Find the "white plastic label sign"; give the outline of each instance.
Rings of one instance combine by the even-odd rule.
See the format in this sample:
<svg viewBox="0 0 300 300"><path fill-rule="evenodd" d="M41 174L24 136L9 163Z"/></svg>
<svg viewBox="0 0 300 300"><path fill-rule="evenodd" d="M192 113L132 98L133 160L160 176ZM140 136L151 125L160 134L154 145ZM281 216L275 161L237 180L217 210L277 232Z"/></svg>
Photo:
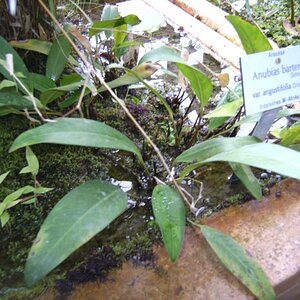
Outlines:
<svg viewBox="0 0 300 300"><path fill-rule="evenodd" d="M281 49L251 54L241 58L241 66L244 98L246 114L248 115L268 110L296 102L300 101L300 45Z"/></svg>

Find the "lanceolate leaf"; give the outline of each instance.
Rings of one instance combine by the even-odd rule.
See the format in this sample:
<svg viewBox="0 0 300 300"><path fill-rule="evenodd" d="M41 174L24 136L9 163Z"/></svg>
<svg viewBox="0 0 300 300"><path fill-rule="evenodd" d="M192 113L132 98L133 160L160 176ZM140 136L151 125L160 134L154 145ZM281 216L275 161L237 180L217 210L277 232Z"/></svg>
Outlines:
<svg viewBox="0 0 300 300"><path fill-rule="evenodd" d="M46 90L53 88L55 88L55 82L51 79L43 75L36 73L30 73L29 76L31 83L32 81L33 88L41 92L43 92Z"/></svg>
<svg viewBox="0 0 300 300"><path fill-rule="evenodd" d="M18 73L22 74L25 77L20 79L27 88L31 89L30 85L27 79L29 73L27 68L23 61L16 51L13 48L4 38L0 36L0 46L1 44L0 51L0 59L4 61L6 61L6 54L12 54L13 58L13 62L14 72L15 74ZM0 73L7 79L13 82L13 78L2 64L0 64Z"/></svg>
<svg viewBox="0 0 300 300"><path fill-rule="evenodd" d="M26 108L31 109L33 108L33 105L31 101L25 97L20 95L7 92L0 92L0 108L8 107L12 107L18 109L22 109Z"/></svg>
<svg viewBox="0 0 300 300"><path fill-rule="evenodd" d="M234 101L226 103L220 106L215 109L210 113L205 116L205 117L210 119L211 118L228 117L233 116L235 115L238 109L243 103L243 99L242 97Z"/></svg>
<svg viewBox="0 0 300 300"><path fill-rule="evenodd" d="M186 78L190 81L192 89L201 103L201 107L203 107L207 104L210 97L212 93L213 87L213 86L210 79L203 74L202 72L195 68L186 64L177 63L177 65L180 70Z"/></svg>
<svg viewBox="0 0 300 300"><path fill-rule="evenodd" d="M7 172L0 175L0 185L2 183L10 172L11 171L7 171Z"/></svg>
<svg viewBox="0 0 300 300"><path fill-rule="evenodd" d="M46 67L46 76L54 81L55 81L59 78L63 71L68 61L68 58L70 54L71 50L71 46L67 38L64 35L60 35L55 41L52 45L48 56Z"/></svg>
<svg viewBox="0 0 300 300"><path fill-rule="evenodd" d="M24 49L33 51L47 55L48 55L49 52L53 43L46 41L42 40L30 39L29 40L21 41L10 41L10 45L16 48Z"/></svg>
<svg viewBox="0 0 300 300"><path fill-rule="evenodd" d="M295 125L288 129L284 134L281 141L281 145L285 146L289 146L291 144L298 142L300 139L300 124L295 124Z"/></svg>
<svg viewBox="0 0 300 300"><path fill-rule="evenodd" d="M142 57L138 63L139 64L152 61L154 62L157 61L169 61L179 63L185 63L185 61L181 58L180 53L179 51L172 47L167 46L163 46L152 50L148 52Z"/></svg>
<svg viewBox="0 0 300 300"><path fill-rule="evenodd" d="M112 5L106 4L102 12L101 19L102 21L107 20L117 19L119 15L118 8L116 5ZM110 31L105 31L106 38L108 38L113 34Z"/></svg>
<svg viewBox="0 0 300 300"><path fill-rule="evenodd" d="M123 17L118 18L109 20L105 20L96 22L94 22L89 32L89 35L90 37L106 29L112 29L120 26L125 24L136 25L140 23L141 22L139 18L135 15L131 14L130 15Z"/></svg>
<svg viewBox="0 0 300 300"><path fill-rule="evenodd" d="M290 149L279 145L262 143L256 143L258 144L247 145L228 151L223 152L206 159L202 162L226 161L244 164L252 166L259 168L270 170L283 175L295 178L300 179L300 153L296 151Z"/></svg>
<svg viewBox="0 0 300 300"><path fill-rule="evenodd" d="M244 146L250 144L258 143L260 141L257 138L249 136L245 137L231 138L224 138L222 137L209 140L195 145L189 149L185 151L175 159L175 162L200 162L210 158L215 155L224 152L239 148Z"/></svg>
<svg viewBox="0 0 300 300"><path fill-rule="evenodd" d="M262 191L259 183L257 179L254 175L250 167L246 165L231 162L229 163L235 174L242 182L247 188L250 192L257 200L261 200L262 198Z"/></svg>
<svg viewBox="0 0 300 300"><path fill-rule="evenodd" d="M275 300L276 298L275 292L266 275L257 262L254 261L239 244L230 237L217 230L205 225L200 225L201 230L205 238L218 257L228 270L238 279L260 300Z"/></svg>
<svg viewBox="0 0 300 300"><path fill-rule="evenodd" d="M36 128L28 130L17 137L10 149L11 152L23 147L43 143L49 143L69 145L87 146L92 147L103 148L118 149L128 151L136 154L141 162L143 161L140 151L133 142L124 135L115 129L103 123L96 121L86 119L74 118L64 118L52 123L48 123Z"/></svg>
<svg viewBox="0 0 300 300"><path fill-rule="evenodd" d="M26 147L26 158L28 165L29 166L24 167L20 172L20 174L27 173L32 173L33 176L35 176L38 174L39 170L39 162L36 156L33 152L30 147Z"/></svg>
<svg viewBox="0 0 300 300"><path fill-rule="evenodd" d="M248 22L237 16L226 16L227 20L231 23L237 32L240 38L245 51L248 55L249 54L271 50L272 50L272 47L267 38L260 29L259 27L254 24Z"/></svg>
<svg viewBox="0 0 300 300"><path fill-rule="evenodd" d="M183 242L185 229L185 208L181 197L176 190L169 186L165 185L157 185L154 189L152 195L152 205L155 218L159 226L164 244L172 261L175 262L180 254Z"/></svg>
<svg viewBox="0 0 300 300"><path fill-rule="evenodd" d="M127 195L117 187L102 181L96 180L82 184L70 192L59 201L50 213L43 224L34 242L26 262L25 273L25 281L28 286L32 286L39 280L57 266L73 252L85 243L111 223L115 219L127 209Z"/></svg>

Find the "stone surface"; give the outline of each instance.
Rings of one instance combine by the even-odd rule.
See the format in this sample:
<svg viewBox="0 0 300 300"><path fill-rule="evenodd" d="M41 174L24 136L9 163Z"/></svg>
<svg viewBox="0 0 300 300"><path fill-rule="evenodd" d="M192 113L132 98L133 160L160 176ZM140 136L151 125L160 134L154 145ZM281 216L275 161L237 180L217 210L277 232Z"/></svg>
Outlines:
<svg viewBox="0 0 300 300"><path fill-rule="evenodd" d="M160 246L154 249L156 261L153 267L134 266L130 263L124 264L122 268L111 273L105 283L96 282L78 286L69 298L73 300L120 299L194 299L254 299L251 293L234 277L223 267L202 236L198 228L187 227L184 246L181 256L175 264L171 263L164 248ZM230 235L246 248L250 255L258 261L267 274L277 293L279 299L286 299L293 300L300 299L300 290L298 285L300 281L300 238L299 234L300 222L300 182L293 180L287 180L278 184L272 191L271 195L261 202L251 201L241 206L232 207L225 209L206 219L204 223ZM53 295L49 294L45 299L52 299Z"/></svg>

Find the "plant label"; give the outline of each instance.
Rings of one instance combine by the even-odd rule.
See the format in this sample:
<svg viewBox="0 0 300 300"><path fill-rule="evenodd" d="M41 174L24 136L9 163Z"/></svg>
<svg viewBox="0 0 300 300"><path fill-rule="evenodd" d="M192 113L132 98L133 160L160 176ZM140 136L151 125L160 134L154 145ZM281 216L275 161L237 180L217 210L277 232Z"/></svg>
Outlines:
<svg viewBox="0 0 300 300"><path fill-rule="evenodd" d="M241 58L241 66L245 109L247 115L269 110L289 104L300 101L300 45L291 47L251 54Z"/></svg>

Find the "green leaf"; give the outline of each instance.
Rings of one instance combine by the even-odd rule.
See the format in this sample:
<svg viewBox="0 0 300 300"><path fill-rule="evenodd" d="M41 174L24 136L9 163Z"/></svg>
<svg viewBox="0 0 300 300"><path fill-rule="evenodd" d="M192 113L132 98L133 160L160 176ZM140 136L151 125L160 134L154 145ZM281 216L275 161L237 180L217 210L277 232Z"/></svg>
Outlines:
<svg viewBox="0 0 300 300"><path fill-rule="evenodd" d="M2 89L16 86L16 83L13 81L6 80L2 80L0 84L0 90L2 90Z"/></svg>
<svg viewBox="0 0 300 300"><path fill-rule="evenodd" d="M44 106L50 103L60 97L66 93L65 91L60 91L54 90L50 89L52 90L47 90L41 93L43 94L40 95L40 99Z"/></svg>
<svg viewBox="0 0 300 300"><path fill-rule="evenodd" d="M64 118L52 123L48 123L36 128L28 130L17 137L10 149L11 152L23 147L43 143L49 143L69 145L87 146L101 148L118 149L128 151L136 154L140 161L143 162L141 154L139 150L133 142L124 135L115 129L103 123L97 121L77 118Z"/></svg>
<svg viewBox="0 0 300 300"><path fill-rule="evenodd" d="M26 201L21 203L23 205L29 205L35 203L37 200L38 199L34 197Z"/></svg>
<svg viewBox="0 0 300 300"><path fill-rule="evenodd" d="M77 90L79 91L76 91L70 96L64 99L62 102L58 103L58 106L61 108L66 108L70 106L79 100L81 94L81 90Z"/></svg>
<svg viewBox="0 0 300 300"><path fill-rule="evenodd" d="M146 62L155 61L168 61L172 62L185 64L185 62L181 57L179 51L172 47L168 46L163 46L158 48L154 49L149 52L148 52L139 60L138 64L141 64Z"/></svg>
<svg viewBox="0 0 300 300"><path fill-rule="evenodd" d="M140 23L142 21L135 15L131 14L125 17L115 18L117 19L106 20L94 22L92 26L89 31L89 35L90 37L96 34L101 32L106 29L112 29L120 26L125 24L136 25Z"/></svg>
<svg viewBox="0 0 300 300"><path fill-rule="evenodd" d="M179 69L183 74L190 82L193 90L199 100L200 100L202 109L206 104L207 104L209 99L211 96L213 88L213 86L210 79L203 74L202 72L195 68L191 66L185 64L177 63L177 65Z"/></svg>
<svg viewBox="0 0 300 300"><path fill-rule="evenodd" d="M182 248L185 230L185 208L181 197L178 192L171 187L167 185L157 185L154 189L152 195L152 206L154 215L157 222L159 226L164 244L172 261L175 262L180 254Z"/></svg>
<svg viewBox="0 0 300 300"><path fill-rule="evenodd" d="M227 92L218 103L217 107L216 108L213 112L214 114L215 110L218 114L223 115L225 114L227 116L217 117L212 117L209 121L209 132L211 132L222 125L227 121L229 117L233 116L238 108L238 107L228 105L230 106L222 108L220 108L230 103L236 101L241 101L240 98L241 100L243 96L242 89L242 84L239 82L236 84L229 90ZM237 104L232 104L235 105Z"/></svg>
<svg viewBox="0 0 300 300"><path fill-rule="evenodd" d="M11 46L15 47L16 48L24 49L33 51L47 55L48 55L53 44L50 42L41 40L29 39L30 40L20 41L10 41ZM77 66L81 67L79 63L71 56L69 56L68 59L69 63L74 65Z"/></svg>
<svg viewBox="0 0 300 300"><path fill-rule="evenodd" d="M186 167L180 172L179 177L180 179L184 179L184 177L194 170L198 168L204 164L201 162L196 162L198 163L191 164Z"/></svg>
<svg viewBox="0 0 300 300"><path fill-rule="evenodd" d="M33 51L47 55L49 54L52 44L52 43L47 41L34 39L27 39L29 40L21 41L10 41L9 44L14 47L17 48Z"/></svg>
<svg viewBox="0 0 300 300"><path fill-rule="evenodd" d="M261 200L262 198L262 191L259 182L255 176L254 175L250 167L246 165L230 162L230 165L235 174L241 181L249 191L257 200Z"/></svg>
<svg viewBox="0 0 300 300"><path fill-rule="evenodd" d="M58 202L45 220L34 242L27 259L25 270L25 278L26 284L30 287L57 266L73 252L84 244L107 226L115 219L127 209L127 195L117 187L105 182L99 180L95 180L83 184L71 191Z"/></svg>
<svg viewBox="0 0 300 300"><path fill-rule="evenodd" d="M242 97L236 100L225 104L218 107L211 112L205 116L204 116L205 118L228 117L234 116L243 103L243 99Z"/></svg>
<svg viewBox="0 0 300 300"><path fill-rule="evenodd" d="M33 109L33 105L31 101L25 97L20 95L9 92L0 92L0 108L5 107L10 107L18 109L23 109L27 108L29 109Z"/></svg>
<svg viewBox="0 0 300 300"><path fill-rule="evenodd" d="M80 74L76 73L71 73L73 74L63 75L60 81L60 86L64 86L74 83L79 82L83 80L83 78Z"/></svg>
<svg viewBox="0 0 300 300"><path fill-rule="evenodd" d="M279 111L277 117L280 118L286 117L297 114L300 114L300 109L283 109Z"/></svg>
<svg viewBox="0 0 300 300"><path fill-rule="evenodd" d="M34 193L37 194L43 194L53 190L53 188L38 187L36 189L35 187Z"/></svg>
<svg viewBox="0 0 300 300"><path fill-rule="evenodd" d="M0 203L0 216L6 208L9 207L10 204L21 197L23 194L27 194L32 192L34 191L34 187L30 186L25 186L17 190L6 196L2 203Z"/></svg>
<svg viewBox="0 0 300 300"><path fill-rule="evenodd" d="M33 152L30 147L26 147L26 158L28 165L29 166L24 167L19 173L21 174L26 173L30 173L34 176L36 176L38 174L39 170L39 162L37 158Z"/></svg>
<svg viewBox="0 0 300 300"><path fill-rule="evenodd" d="M106 4L102 12L101 19L102 21L107 20L117 19L119 16L118 7L116 5L112 5ZM106 38L109 38L112 34L113 33L109 31L105 31Z"/></svg>
<svg viewBox="0 0 300 300"><path fill-rule="evenodd" d="M213 139L197 144L185 151L175 159L175 162L187 162L191 163L198 162L202 162L207 159L217 154L221 153L242 147L248 144L258 143L260 139L250 136L245 137L229 138L224 138L222 137Z"/></svg>
<svg viewBox="0 0 300 300"><path fill-rule="evenodd" d="M275 300L276 296L273 288L264 272L257 262L253 260L241 246L233 239L217 230L205 225L200 225L201 230L205 238L215 253L228 270L238 279L260 300Z"/></svg>
<svg viewBox="0 0 300 300"><path fill-rule="evenodd" d="M11 171L7 171L7 172L0 175L0 184L3 182L10 172Z"/></svg>
<svg viewBox="0 0 300 300"><path fill-rule="evenodd" d="M70 54L71 50L71 45L68 40L64 35L60 35L55 41L52 45L49 53L46 65L46 76L54 81L55 81L59 78L63 71L68 61L68 58Z"/></svg>
<svg viewBox="0 0 300 300"><path fill-rule="evenodd" d="M272 47L266 36L263 33L257 25L251 23L244 20L240 17L236 16L226 16L227 20L231 23L237 32L239 36L245 51L248 54L256 53L265 51L272 50Z"/></svg>
<svg viewBox="0 0 300 300"><path fill-rule="evenodd" d="M298 152L282 146L274 144L256 143L237 148L230 151L226 151L213 156L203 161L204 162L223 161L234 162L248 165L263 169L271 170L271 171L287 176L295 178L300 179L300 153Z"/></svg>
<svg viewBox="0 0 300 300"><path fill-rule="evenodd" d="M300 124L295 124L286 131L284 133L282 137L281 144L283 146L288 146L299 141L300 139Z"/></svg>
<svg viewBox="0 0 300 300"><path fill-rule="evenodd" d="M0 116L4 116L10 114L21 114L19 110L15 109L12 107L0 107Z"/></svg>
<svg viewBox="0 0 300 300"><path fill-rule="evenodd" d="M41 92L43 92L49 89L55 88L56 87L55 82L51 79L43 75L35 73L29 73L29 78L32 83L33 88Z"/></svg>
<svg viewBox="0 0 300 300"><path fill-rule="evenodd" d="M4 227L8 221L9 221L10 217L9 213L6 211L4 211L0 216L1 226Z"/></svg>
<svg viewBox="0 0 300 300"><path fill-rule="evenodd" d="M0 59L6 61L6 54L12 54L13 56L14 72L16 73L17 72L21 73L25 76L27 76L29 72L26 66L21 58L18 54L3 37L0 36L0 45L1 43L0 52ZM13 81L12 77L6 69L0 63L0 73L6 78L11 81Z"/></svg>

